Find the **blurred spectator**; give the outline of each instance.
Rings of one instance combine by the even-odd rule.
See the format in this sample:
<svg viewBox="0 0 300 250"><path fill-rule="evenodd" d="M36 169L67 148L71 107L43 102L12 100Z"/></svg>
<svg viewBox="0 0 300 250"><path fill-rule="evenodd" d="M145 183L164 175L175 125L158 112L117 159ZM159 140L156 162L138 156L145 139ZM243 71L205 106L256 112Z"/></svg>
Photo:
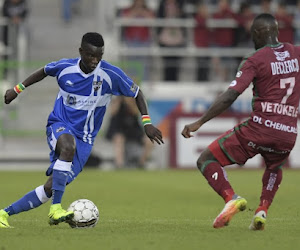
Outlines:
<svg viewBox="0 0 300 250"><path fill-rule="evenodd" d="M118 168L122 168L126 166L130 167L134 166L139 167L144 167L151 153L153 146L152 142L149 139L144 133L144 129L139 121L139 112L135 104L135 99L131 98L121 97L122 96L112 99L111 108L111 117L109 126L107 131L106 138L112 141L114 146L115 166Z"/></svg>
<svg viewBox="0 0 300 250"><path fill-rule="evenodd" d="M261 4L261 0L248 0L247 3L251 5L257 5Z"/></svg>
<svg viewBox="0 0 300 250"><path fill-rule="evenodd" d="M180 27L176 27L172 26L168 27L165 26L158 29L158 41L160 46L167 48L174 48L183 47L185 44L185 33L184 28ZM159 5L157 17L160 18L170 19L179 18L185 17L182 11L183 1L177 0L161 0ZM180 62L181 58L177 56L163 56L164 70L164 81L177 81L179 77Z"/></svg>
<svg viewBox="0 0 300 250"><path fill-rule="evenodd" d="M298 45L300 44L300 0L298 0L297 5L297 7L295 11L294 19L295 25L296 23L295 34L294 43Z"/></svg>
<svg viewBox="0 0 300 250"><path fill-rule="evenodd" d="M207 26L207 20L209 17L209 13L207 7L207 5L200 2L197 6L197 11L195 17L196 26L194 32L194 43L196 47L202 48L209 47L210 43L211 35L211 31ZM197 71L197 81L208 81L209 75L209 70L210 58L208 57L198 57L197 60L196 73Z"/></svg>
<svg viewBox="0 0 300 250"><path fill-rule="evenodd" d="M74 13L79 13L79 0L62 0L62 13L63 19L65 22L66 23L70 23L72 19Z"/></svg>
<svg viewBox="0 0 300 250"><path fill-rule="evenodd" d="M10 23L6 26L4 26L3 33L3 41L5 45L8 45L10 41L8 40L10 39L9 28L14 29L17 33L24 21L27 16L28 12L27 1L25 0L5 0L3 4L2 10L2 14L3 16L8 18Z"/></svg>
<svg viewBox="0 0 300 250"><path fill-rule="evenodd" d="M272 14L272 10L271 5L272 0L262 0L260 5L261 11L261 13L268 13Z"/></svg>
<svg viewBox="0 0 300 250"><path fill-rule="evenodd" d="M296 0L285 0L286 5L291 5L296 6L298 1Z"/></svg>
<svg viewBox="0 0 300 250"><path fill-rule="evenodd" d="M226 81L232 78L230 75L230 71L233 67L234 62L232 59L226 58L212 57L212 63L213 69L215 80L222 81ZM225 27L223 28L215 28L213 32L213 38L214 38L212 42L213 46L220 47L232 47L234 42L234 30L231 26L230 28ZM213 16L214 19L218 20L235 20L236 15L231 9L228 0L220 0L218 4L218 8L216 12Z"/></svg>
<svg viewBox="0 0 300 250"><path fill-rule="evenodd" d="M2 7L2 15L8 19L8 24L3 26L3 42L5 46L9 46L12 50L12 54L10 55L15 61L18 57L18 40L22 31L24 36L28 36L27 28L25 20L28 14L28 8L26 0L5 0ZM6 66L3 71L3 77L6 78L8 73L8 69ZM6 61L10 58L7 54L3 56L3 60Z"/></svg>
<svg viewBox="0 0 300 250"><path fill-rule="evenodd" d="M231 28L226 28L218 28L214 29L214 37L213 44L220 47L229 47L233 46L234 36L234 30ZM228 2L228 0L220 0L218 4L218 8L216 13L213 14L213 18L218 20L219 19L223 20L230 19L235 19L236 16L234 12L232 11Z"/></svg>
<svg viewBox="0 0 300 250"><path fill-rule="evenodd" d="M286 42L293 43L294 41L294 34L293 21L293 17L288 13L286 7L286 5L283 1L278 4L277 12L276 10L275 17L278 21L278 25L279 31L278 40L282 42Z"/></svg>
<svg viewBox="0 0 300 250"><path fill-rule="evenodd" d="M151 27L135 26L126 26L123 30L123 38L129 48L130 47L134 48L141 47L146 47L150 45L152 40ZM133 0L131 6L125 8L120 11L120 16L125 18L155 18L155 13L151 9L147 7L145 0ZM150 58L141 56L139 57L129 57L128 60L141 62L144 70L143 75L143 80L149 80L150 63ZM134 78L134 72L132 75Z"/></svg>
<svg viewBox="0 0 300 250"><path fill-rule="evenodd" d="M252 43L251 34L250 27L251 27L254 17L254 13L252 12L251 7L247 2L243 2L240 6L239 12L236 17L236 19L238 23L238 28L236 29L235 36L235 45L238 47L252 47L253 41Z"/></svg>
<svg viewBox="0 0 300 250"><path fill-rule="evenodd" d="M148 47L150 41L152 40L151 37L151 32L149 27L135 26L128 26L124 28L124 37L125 41L131 44L135 44L139 45L143 44ZM133 1L131 6L121 10L120 16L122 17L131 18L154 18L155 16L154 12L149 8L147 6L145 0L133 0Z"/></svg>

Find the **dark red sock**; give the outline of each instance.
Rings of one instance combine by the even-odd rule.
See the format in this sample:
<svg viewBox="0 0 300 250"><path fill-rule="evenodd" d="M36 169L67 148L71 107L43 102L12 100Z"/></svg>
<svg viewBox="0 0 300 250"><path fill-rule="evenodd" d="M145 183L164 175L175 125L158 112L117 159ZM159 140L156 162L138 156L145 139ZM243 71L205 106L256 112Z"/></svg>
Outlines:
<svg viewBox="0 0 300 250"><path fill-rule="evenodd" d="M225 169L221 167L221 165L217 162L210 162L205 168L203 172L202 173L203 175L207 180L210 186L223 198L225 202L227 202L232 199L232 198L235 193L227 179L227 175Z"/></svg>
<svg viewBox="0 0 300 250"><path fill-rule="evenodd" d="M263 187L262 188L262 193L260 199L260 203L258 209L256 210L256 214L259 211L263 210L266 212L271 204L278 189L282 179L282 169L270 170L272 169L266 169L262 178Z"/></svg>
<svg viewBox="0 0 300 250"><path fill-rule="evenodd" d="M265 206L260 206L256 209L255 214L259 212L260 211L265 211L266 215L268 211L268 208Z"/></svg>

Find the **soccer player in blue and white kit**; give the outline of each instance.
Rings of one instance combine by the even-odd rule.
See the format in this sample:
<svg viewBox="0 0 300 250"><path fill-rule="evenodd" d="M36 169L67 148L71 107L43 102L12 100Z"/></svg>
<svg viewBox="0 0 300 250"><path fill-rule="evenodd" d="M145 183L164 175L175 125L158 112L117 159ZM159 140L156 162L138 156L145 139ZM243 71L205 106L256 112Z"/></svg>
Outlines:
<svg viewBox="0 0 300 250"><path fill-rule="evenodd" d="M51 165L45 173L49 177L45 184L38 187L4 209L0 210L0 228L9 228L8 217L12 215L38 207L52 198L52 203L48 217L50 225L56 225L62 222L70 220L75 214L71 211L67 211L62 208L61 201L67 184L73 181L82 170L91 152L94 140L101 126L107 107L110 102L112 95L120 95L135 98L137 106L141 114L145 132L151 141L159 144L164 143L161 132L151 124L146 101L142 92L136 84L119 68L103 60L104 44L103 38L99 33L89 32L82 37L81 45L79 49L80 57L73 59L63 59L51 63L31 74L28 78L11 89L7 90L5 96L5 103L8 104L12 101L27 87L49 76L56 77L59 87L59 92L55 102L53 110L49 116L46 130L48 143L51 151L50 156Z"/></svg>

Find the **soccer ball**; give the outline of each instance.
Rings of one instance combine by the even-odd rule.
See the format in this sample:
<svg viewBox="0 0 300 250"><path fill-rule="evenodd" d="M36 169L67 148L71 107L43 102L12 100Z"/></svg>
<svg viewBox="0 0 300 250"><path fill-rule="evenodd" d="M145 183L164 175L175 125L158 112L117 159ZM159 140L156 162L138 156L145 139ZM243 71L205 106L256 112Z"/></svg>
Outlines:
<svg viewBox="0 0 300 250"><path fill-rule="evenodd" d="M99 211L96 205L91 201L87 199L78 199L70 204L69 208L66 210L70 211L74 211L74 216L72 220L68 221L70 227L75 228L88 228L93 227L98 223L99 217Z"/></svg>

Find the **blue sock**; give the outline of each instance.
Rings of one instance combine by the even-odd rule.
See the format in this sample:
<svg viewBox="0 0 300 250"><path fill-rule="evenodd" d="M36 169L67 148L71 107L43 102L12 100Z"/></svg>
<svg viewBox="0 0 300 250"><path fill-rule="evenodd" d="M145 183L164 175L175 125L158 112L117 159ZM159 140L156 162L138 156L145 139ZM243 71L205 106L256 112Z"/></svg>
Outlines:
<svg viewBox="0 0 300 250"><path fill-rule="evenodd" d="M62 197L64 193L63 191L56 190L52 190L52 198L53 196L52 200L52 204L56 204L61 203Z"/></svg>
<svg viewBox="0 0 300 250"><path fill-rule="evenodd" d="M52 177L53 175L52 186L52 204L56 204L61 203L62 197L64 193L66 185L68 178L68 173L67 171L55 170L54 168L53 172Z"/></svg>
<svg viewBox="0 0 300 250"><path fill-rule="evenodd" d="M4 209L10 216L16 214L21 213L19 212L27 211L34 208L38 207L42 204L43 204L39 199L34 189L20 199Z"/></svg>
<svg viewBox="0 0 300 250"><path fill-rule="evenodd" d="M6 208L4 209L10 216L25 211L38 207L42 204L48 201L50 197L49 198L45 191L43 185L42 185L31 191L15 202Z"/></svg>

